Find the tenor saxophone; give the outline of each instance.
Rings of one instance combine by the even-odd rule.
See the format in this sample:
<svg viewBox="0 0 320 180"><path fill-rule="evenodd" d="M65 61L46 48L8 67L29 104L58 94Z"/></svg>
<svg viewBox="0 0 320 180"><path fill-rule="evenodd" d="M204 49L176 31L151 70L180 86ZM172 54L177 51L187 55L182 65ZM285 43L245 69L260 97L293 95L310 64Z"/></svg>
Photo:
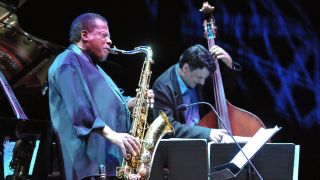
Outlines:
<svg viewBox="0 0 320 180"><path fill-rule="evenodd" d="M141 145L140 153L136 155L130 154L124 157L121 166L117 168L116 177L123 179L130 179L144 180L149 179L152 165L156 149L158 144L160 140L166 133L173 132L173 128L167 117L164 112L161 111L159 116L149 125L147 122L148 112L150 105L147 95L147 92L149 88L150 79L151 75L151 66L154 62L152 58L153 53L151 48L147 46L140 46L130 51L122 50L115 48L108 49L111 54L129 54L144 53L146 56L143 64L142 71L140 77L138 86L138 90L136 96L135 104L132 113L132 125L130 130L130 134L138 139L138 140Z"/></svg>

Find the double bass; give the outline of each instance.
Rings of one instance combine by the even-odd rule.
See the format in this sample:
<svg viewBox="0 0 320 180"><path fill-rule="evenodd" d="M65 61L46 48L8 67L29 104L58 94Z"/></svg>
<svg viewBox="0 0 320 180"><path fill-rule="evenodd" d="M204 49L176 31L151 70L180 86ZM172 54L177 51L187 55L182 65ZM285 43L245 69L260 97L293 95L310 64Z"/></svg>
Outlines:
<svg viewBox="0 0 320 180"><path fill-rule="evenodd" d="M252 137L261 127L265 128L265 126L261 120L255 115L249 112L239 108L233 105L227 101L225 96L223 84L220 71L218 60L214 58L216 68L215 72L210 75L213 81L213 85L215 100L215 106L218 114L226 126L225 128L222 123L218 121L216 115L210 112L202 118L198 124L199 125L204 127L225 129L227 127L234 136ZM208 45L208 49L211 49L215 44L215 32L216 28L214 19L212 15L214 7L210 6L208 2L204 2L203 6L200 10L205 16L204 24L205 34L207 39Z"/></svg>

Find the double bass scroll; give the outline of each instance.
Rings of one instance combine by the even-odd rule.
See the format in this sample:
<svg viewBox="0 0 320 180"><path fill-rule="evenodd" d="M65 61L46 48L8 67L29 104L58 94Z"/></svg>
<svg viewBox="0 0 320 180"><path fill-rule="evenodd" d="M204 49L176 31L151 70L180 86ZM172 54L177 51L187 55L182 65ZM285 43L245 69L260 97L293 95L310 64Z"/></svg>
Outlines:
<svg viewBox="0 0 320 180"><path fill-rule="evenodd" d="M235 106L228 102L225 96L224 90L219 64L217 59L215 59L216 71L210 75L213 81L213 87L215 99L215 107L219 116L220 116L232 134L236 136L241 136L250 137L254 135L260 128L265 126L261 120L255 115L249 112L239 108ZM203 7L199 10L204 14L205 18L204 23L203 23L208 44L208 49L211 49L215 44L215 32L216 30L215 21L212 15L214 7L210 6L208 2L203 2ZM218 121L216 115L210 112L201 119L198 125L211 128L224 128L224 126Z"/></svg>

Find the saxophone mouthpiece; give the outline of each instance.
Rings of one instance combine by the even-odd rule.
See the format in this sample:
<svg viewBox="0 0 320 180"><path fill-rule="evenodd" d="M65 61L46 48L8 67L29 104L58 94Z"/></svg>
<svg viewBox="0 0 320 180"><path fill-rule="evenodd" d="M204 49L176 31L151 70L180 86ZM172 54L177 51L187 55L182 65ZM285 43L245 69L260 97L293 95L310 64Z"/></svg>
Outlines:
<svg viewBox="0 0 320 180"><path fill-rule="evenodd" d="M107 48L107 50L108 50L110 54L121 54L122 52L122 50L119 50L118 47L117 49L115 45L113 48Z"/></svg>

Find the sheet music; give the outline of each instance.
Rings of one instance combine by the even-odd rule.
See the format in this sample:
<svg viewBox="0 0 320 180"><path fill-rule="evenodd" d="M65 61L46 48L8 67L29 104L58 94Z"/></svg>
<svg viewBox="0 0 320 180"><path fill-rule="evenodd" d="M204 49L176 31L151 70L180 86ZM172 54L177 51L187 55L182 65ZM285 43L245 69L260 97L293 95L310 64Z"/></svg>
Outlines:
<svg viewBox="0 0 320 180"><path fill-rule="evenodd" d="M251 159L260 148L277 132L281 129L277 126L276 126L273 128L268 129L260 128L257 132L242 149L242 150L246 155L248 159ZM247 162L247 160L241 151L239 151L236 156L232 159L231 163L233 163L238 167L241 169Z"/></svg>
<svg viewBox="0 0 320 180"><path fill-rule="evenodd" d="M241 143L246 143L253 137L238 136L233 136L236 141L236 142ZM227 135L223 136L223 137L220 143L235 143L231 136Z"/></svg>

